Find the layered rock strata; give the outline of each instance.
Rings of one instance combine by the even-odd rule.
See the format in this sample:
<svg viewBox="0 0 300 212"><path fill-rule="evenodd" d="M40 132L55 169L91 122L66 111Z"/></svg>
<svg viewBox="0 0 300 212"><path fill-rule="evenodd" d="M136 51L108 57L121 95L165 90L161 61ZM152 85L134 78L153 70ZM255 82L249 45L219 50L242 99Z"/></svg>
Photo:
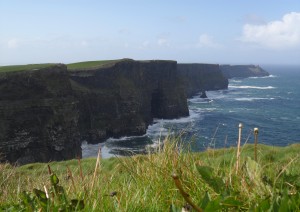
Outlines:
<svg viewBox="0 0 300 212"><path fill-rule="evenodd" d="M81 145L78 132L78 117L77 102L73 95L67 72L66 66L60 64L37 70L33 70L9 72L0 72L0 161L4 161L15 162L20 165L35 162L48 162L54 160L64 160L77 157L81 157Z"/></svg>

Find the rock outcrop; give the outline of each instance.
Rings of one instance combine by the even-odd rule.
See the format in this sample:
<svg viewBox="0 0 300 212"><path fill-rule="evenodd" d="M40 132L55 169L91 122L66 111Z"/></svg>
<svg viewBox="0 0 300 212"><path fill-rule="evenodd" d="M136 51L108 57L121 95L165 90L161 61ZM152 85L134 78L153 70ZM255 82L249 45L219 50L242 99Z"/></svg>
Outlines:
<svg viewBox="0 0 300 212"><path fill-rule="evenodd" d="M199 92L213 90L227 89L228 87L228 79L224 77L220 69L218 64L178 64L177 66L179 74L185 86L185 89L188 97L191 97Z"/></svg>
<svg viewBox="0 0 300 212"><path fill-rule="evenodd" d="M70 70L69 74L75 97L79 100L79 124L81 137L91 143L97 143L109 137L115 137L145 134L148 126L153 120L153 118L160 118L169 119L181 117L189 115L186 96L183 85L180 81L177 71L177 61L136 61L128 59L124 59L104 66L88 69Z"/></svg>
<svg viewBox="0 0 300 212"><path fill-rule="evenodd" d="M251 65L220 65L220 68L224 76L229 79L234 78L239 78L256 77L260 77L269 76L269 73L263 69L259 66Z"/></svg>
<svg viewBox="0 0 300 212"><path fill-rule="evenodd" d="M0 72L0 161L4 161L15 162L20 165L35 162L48 162L54 160L64 160L77 157L81 157L81 144L79 138L77 122L78 118L77 102L73 97L71 86L68 77L66 65L59 64L37 70L6 72Z"/></svg>

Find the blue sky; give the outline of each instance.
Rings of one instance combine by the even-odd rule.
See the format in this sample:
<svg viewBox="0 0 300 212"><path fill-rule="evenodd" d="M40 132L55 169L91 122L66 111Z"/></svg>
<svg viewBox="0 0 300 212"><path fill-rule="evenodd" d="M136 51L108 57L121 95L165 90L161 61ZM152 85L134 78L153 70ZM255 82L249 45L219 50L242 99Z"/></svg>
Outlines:
<svg viewBox="0 0 300 212"><path fill-rule="evenodd" d="M197 0L109 0L105 1L99 0L0 0L0 65L58 62L67 63L90 60L100 60L121 58L146 59L169 59L181 62L215 63L226 64L300 64L300 0L294 0L243 0Z"/></svg>

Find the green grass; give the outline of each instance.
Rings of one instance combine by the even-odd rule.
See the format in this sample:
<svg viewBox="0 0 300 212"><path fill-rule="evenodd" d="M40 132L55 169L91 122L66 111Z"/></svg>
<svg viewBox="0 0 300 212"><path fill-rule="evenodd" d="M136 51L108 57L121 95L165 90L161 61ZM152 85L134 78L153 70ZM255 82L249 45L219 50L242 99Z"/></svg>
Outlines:
<svg viewBox="0 0 300 212"><path fill-rule="evenodd" d="M100 67L107 64L112 64L117 62L121 60L103 60L101 61L87 61L75 63L67 64L67 66L68 70L81 69L87 69L91 68ZM29 70L45 68L53 66L54 65L56 65L52 63L48 63L44 64L36 64L18 65L4 66L0 66L0 73L3 72L3 73L6 72L25 71L29 71Z"/></svg>
<svg viewBox="0 0 300 212"><path fill-rule="evenodd" d="M295 144L285 147L278 147L258 145L258 161L254 162L254 146L249 144L242 147L240 167L237 171L235 167L236 157L236 148L220 149L215 150L211 149L200 153L194 153L180 149L180 138L168 138L164 143L164 147L155 153L151 154L109 159L94 158L84 159L80 161L76 160L49 163L52 170L60 180L59 185L63 186L68 199L84 200L85 205L83 211L171 211L181 211L181 207L189 202L206 211L296 211L300 211L300 144ZM19 200L22 196L22 191L32 192L34 188L44 191L44 185L50 192L51 188L48 171L47 164L37 163L18 167L13 167L7 164L0 165L0 204L3 208L16 207L21 204ZM55 204L62 207L62 202L56 200L53 196L50 206L54 208ZM42 207L36 197L35 201L37 209Z"/></svg>
<svg viewBox="0 0 300 212"><path fill-rule="evenodd" d="M49 63L47 64L36 64L20 65L4 66L0 66L0 73L7 72L24 71L29 71L29 70L45 68L50 67L56 64Z"/></svg>
<svg viewBox="0 0 300 212"><path fill-rule="evenodd" d="M75 63L67 64L67 66L68 70L79 69L87 69L91 68L100 67L107 64L111 64L115 63L120 60L104 60L100 61L88 61Z"/></svg>

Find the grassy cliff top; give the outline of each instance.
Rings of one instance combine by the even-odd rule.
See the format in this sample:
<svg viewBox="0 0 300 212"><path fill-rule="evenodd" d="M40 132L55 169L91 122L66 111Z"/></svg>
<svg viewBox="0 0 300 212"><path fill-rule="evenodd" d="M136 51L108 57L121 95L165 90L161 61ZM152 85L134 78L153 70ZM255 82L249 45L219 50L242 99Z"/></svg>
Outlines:
<svg viewBox="0 0 300 212"><path fill-rule="evenodd" d="M28 71L38 69L50 67L57 64L52 63L47 63L45 64L34 64L20 65L4 66L0 66L0 73L8 72L23 71Z"/></svg>
<svg viewBox="0 0 300 212"><path fill-rule="evenodd" d="M99 61L86 61L74 63L68 64L67 65L68 70L85 69L95 68L103 66L109 64L113 64L122 60L101 60Z"/></svg>

